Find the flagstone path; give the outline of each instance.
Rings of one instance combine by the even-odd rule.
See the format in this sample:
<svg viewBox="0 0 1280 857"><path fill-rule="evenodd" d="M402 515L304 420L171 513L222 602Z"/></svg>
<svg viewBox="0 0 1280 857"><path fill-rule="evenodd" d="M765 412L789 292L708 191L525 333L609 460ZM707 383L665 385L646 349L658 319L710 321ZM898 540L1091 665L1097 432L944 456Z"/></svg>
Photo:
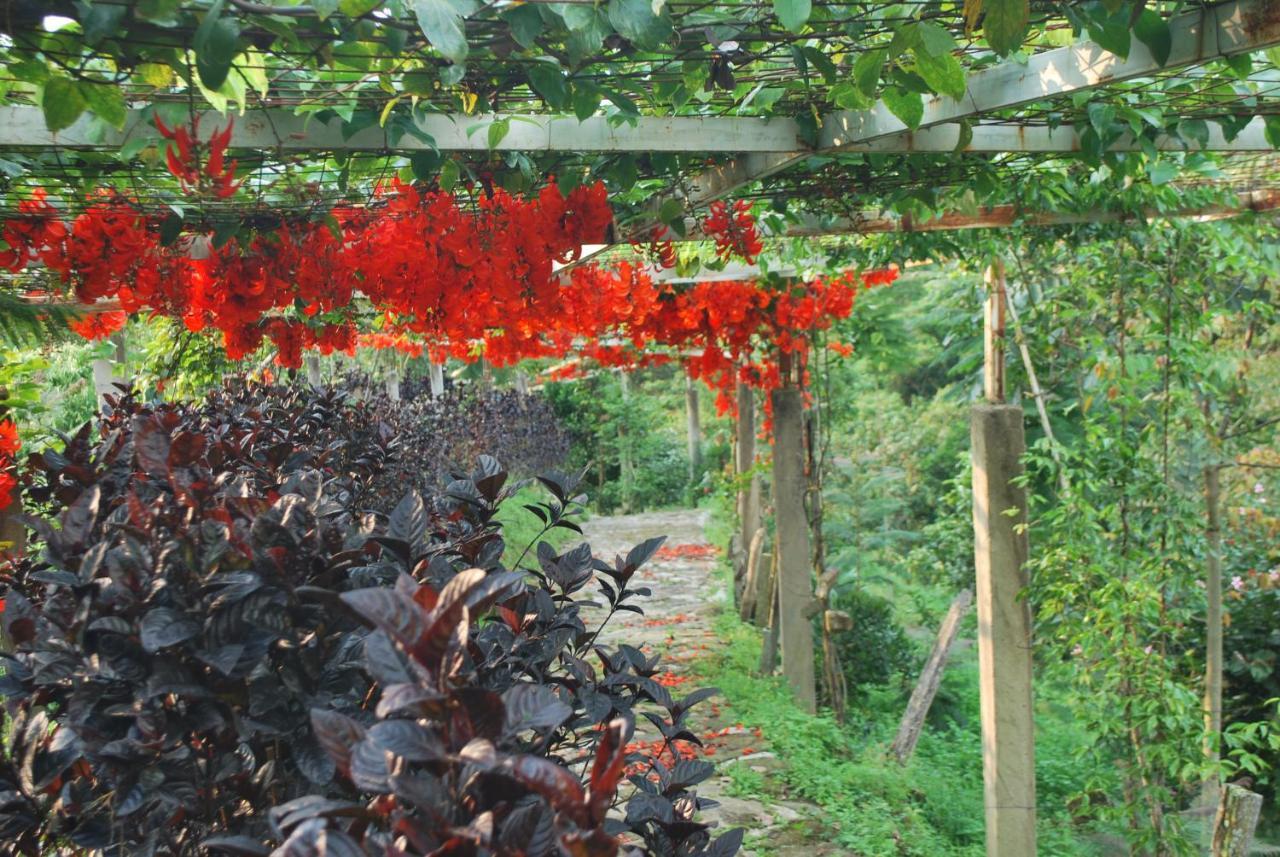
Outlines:
<svg viewBox="0 0 1280 857"><path fill-rule="evenodd" d="M691 665L714 652L718 641L711 628L716 612L730 608L730 598L724 583L714 574L718 557L706 537L707 513L692 509L589 519L583 533L598 557L608 561L641 541L661 534L669 537L658 555L638 573L638 585L650 586L654 595L640 601L646 615L622 612L615 616L600 638L606 645L629 644L648 652L659 652L668 674L661 676L676 698L700 685L689 673ZM703 756L717 765L717 775L697 787L699 796L717 801L720 805L701 814L702 820L717 823L720 829L744 827L748 833L742 857L824 857L846 853L829 842L818 806L789 798L778 772L783 763L771 752L768 737L755 724L738 722L731 707L721 699L713 699L695 708L691 728L704 742ZM729 770L736 765L748 766L751 781L764 783L758 794L735 793ZM635 740L655 738L640 731Z"/></svg>

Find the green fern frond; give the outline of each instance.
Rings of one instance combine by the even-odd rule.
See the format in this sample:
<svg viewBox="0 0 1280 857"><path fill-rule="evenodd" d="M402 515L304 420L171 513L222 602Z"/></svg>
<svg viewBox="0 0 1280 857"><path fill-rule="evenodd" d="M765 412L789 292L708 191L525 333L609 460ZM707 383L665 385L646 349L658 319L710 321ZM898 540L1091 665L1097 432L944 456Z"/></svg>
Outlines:
<svg viewBox="0 0 1280 857"><path fill-rule="evenodd" d="M80 316L81 312L71 304L33 303L14 293L0 290L0 344L12 348L33 347L66 340L72 335L68 325Z"/></svg>

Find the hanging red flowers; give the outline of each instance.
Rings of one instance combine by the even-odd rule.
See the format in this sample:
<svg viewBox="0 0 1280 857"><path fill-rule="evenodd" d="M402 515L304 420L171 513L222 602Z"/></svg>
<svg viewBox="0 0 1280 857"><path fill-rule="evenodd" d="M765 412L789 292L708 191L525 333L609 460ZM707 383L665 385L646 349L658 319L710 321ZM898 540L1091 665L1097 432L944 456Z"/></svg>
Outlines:
<svg viewBox="0 0 1280 857"><path fill-rule="evenodd" d="M757 232L755 219L751 212L751 203L746 200L737 200L731 207L724 201L718 200L710 203L708 216L703 225L704 232L715 240L717 254L721 260L727 261L734 256L740 257L749 265L754 264L763 247Z"/></svg>
<svg viewBox="0 0 1280 857"><path fill-rule="evenodd" d="M192 117L189 129L183 126L167 127L157 112L154 122L162 137L173 144L166 149L166 165L169 172L177 179L186 191L208 191L220 198L230 197L241 185L234 178L237 161L225 162L225 155L234 126L234 117L225 128L212 134L208 142L208 157L202 166L198 152L200 115L196 114Z"/></svg>
<svg viewBox="0 0 1280 857"><path fill-rule="evenodd" d="M118 311L94 312L89 313L69 323L69 327L80 336L91 341L105 339L111 336L123 328L127 321L127 315L123 310Z"/></svg>
<svg viewBox="0 0 1280 857"><path fill-rule="evenodd" d="M13 472L16 461L16 457L21 445L16 425L11 419L0 419L0 511L12 504L17 486L17 480Z"/></svg>

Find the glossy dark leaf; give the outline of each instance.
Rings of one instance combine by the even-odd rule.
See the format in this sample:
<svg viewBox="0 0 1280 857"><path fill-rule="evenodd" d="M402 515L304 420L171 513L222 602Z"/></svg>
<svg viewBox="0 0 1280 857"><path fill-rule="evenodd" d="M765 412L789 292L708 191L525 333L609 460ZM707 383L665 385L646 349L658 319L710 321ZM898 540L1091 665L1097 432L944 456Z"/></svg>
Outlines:
<svg viewBox="0 0 1280 857"><path fill-rule="evenodd" d="M151 609L142 620L140 628L141 641L144 649L149 652L155 652L163 648L184 642L200 633L202 623L176 610L164 607Z"/></svg>

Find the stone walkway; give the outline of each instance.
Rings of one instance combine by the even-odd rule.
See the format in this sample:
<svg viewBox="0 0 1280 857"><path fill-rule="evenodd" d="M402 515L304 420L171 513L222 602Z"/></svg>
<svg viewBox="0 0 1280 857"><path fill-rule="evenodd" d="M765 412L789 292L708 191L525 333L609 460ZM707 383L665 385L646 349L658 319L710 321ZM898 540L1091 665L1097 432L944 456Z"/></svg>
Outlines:
<svg viewBox="0 0 1280 857"><path fill-rule="evenodd" d="M714 651L717 640L711 629L715 613L729 606L729 594L714 574L718 558L704 536L708 513L692 509L591 519L583 530L596 555L608 562L641 541L661 534L668 537L660 554L638 573L638 584L652 587L653 597L638 600L646 615L617 614L600 638L608 645L629 644L648 652L659 652L669 675L662 676L676 697L700 685L688 674L690 664ZM699 795L719 802L721 806L704 812L701 817L724 828L745 827L748 833L742 857L823 857L845 853L826 841L818 806L788 798L784 782L777 776L781 763L770 750L768 738L755 724L737 722L725 701L714 699L696 707L691 729L705 741L704 757L716 763L719 775L698 786ZM734 790L730 769L740 765L748 768L739 781L761 785L757 788ZM637 741L653 738L638 730Z"/></svg>

